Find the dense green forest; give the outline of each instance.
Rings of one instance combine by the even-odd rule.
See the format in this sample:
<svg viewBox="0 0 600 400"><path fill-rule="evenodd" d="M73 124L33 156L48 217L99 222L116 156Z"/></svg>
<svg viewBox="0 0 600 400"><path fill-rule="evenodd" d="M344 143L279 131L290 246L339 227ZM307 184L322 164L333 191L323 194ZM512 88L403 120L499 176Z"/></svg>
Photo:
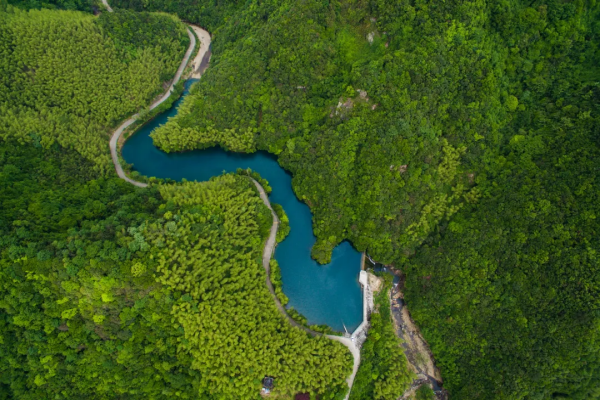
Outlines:
<svg viewBox="0 0 600 400"><path fill-rule="evenodd" d="M586 85L564 80L563 85L572 85L572 91L560 93L558 98L547 97L533 111L524 110L518 113L515 134L509 142L507 155L497 158L485 173L489 174L489 179L478 186L485 195L477 205L466 207L437 231L405 266L407 277L407 298L415 321L422 327L450 388L457 398L553 398L600 399L600 261L598 257L600 228L600 144L600 88L598 84Z"/></svg>
<svg viewBox="0 0 600 400"><path fill-rule="evenodd" d="M234 151L269 150L292 175L296 194L311 207L316 241L312 256L325 263L336 245L346 239L378 260L405 272L407 305L431 347L452 399L600 399L600 267L599 263L600 163L600 5L594 0L476 0L212 1L118 0L112 5L142 11L165 11L209 28L214 35L211 66L181 107L179 115L154 134L155 144L169 152L219 145ZM332 399L343 388L350 357L340 345L293 330L277 312L266 288L259 255L271 218L246 177L227 175L204 184L158 185L142 191L108 176L111 170L106 133L121 119L145 106L175 70L188 43L183 26L170 16L122 11L95 17L74 11L23 11L11 8L0 12L0 291L0 397L35 398L96 396L215 398L256 396L263 375L273 374L282 393L314 390ZM390 335L387 316L374 314L371 336L364 346L364 363L357 378L355 398L396 398L408 377L402 374L406 364ZM87 10L86 2L48 2L51 7ZM24 9L48 6L32 0L18 4Z"/></svg>
<svg viewBox="0 0 600 400"><path fill-rule="evenodd" d="M127 116L140 110L164 90L163 83L173 77L189 44L189 39L185 26L174 17L166 15L125 11L105 13L98 17L74 11L31 10L27 12L10 7L0 13L0 139L15 138L21 143L36 143L48 148L55 142L64 147L74 149L93 163L96 171L105 174L112 170L108 144L110 130Z"/></svg>
<svg viewBox="0 0 600 400"><path fill-rule="evenodd" d="M265 284L265 273L261 262L262 250L273 219L248 176L227 174L204 183L155 184L143 190L115 177L108 150L108 132L125 117L148 104L177 69L189 41L185 28L178 20L167 15L121 11L96 17L73 11L26 11L4 6L0 11L0 252L0 399L136 398L141 399L177 398L190 399L258 398L264 375L276 377L276 393L287 397L299 392L318 393L323 400L340 399L348 388L345 381L351 370L351 357L345 346L322 337L314 338L291 326L277 309Z"/></svg>
<svg viewBox="0 0 600 400"><path fill-rule="evenodd" d="M167 12L175 15L179 15L183 20L196 23L210 31L211 35L215 33L221 25L225 22L238 19L238 12L246 6L253 7L252 3L245 0L212 0L208 1L186 0L179 1L163 0L114 0L109 2L112 7L126 8L138 11L158 11Z"/></svg>
<svg viewBox="0 0 600 400"><path fill-rule="evenodd" d="M317 241L312 255L321 262L329 261L332 248L346 238L381 262L401 268L407 275L407 303L432 348L451 396L463 399L501 399L600 398L600 351L600 269L598 258L598 177L600 52L600 5L594 0L556 1L479 0L442 2L421 0L273 1L249 1L215 25L211 66L184 104L182 112L154 135L155 143L168 151L207 147L209 137L225 148L237 151L266 150L278 155L280 164L292 172L295 193L311 207ZM182 1L168 9L182 15L196 2ZM203 8L225 13L221 3L207 2ZM164 2L149 0L144 7L158 10ZM202 24L199 14L187 14L189 19ZM141 8L136 2L120 4Z"/></svg>
<svg viewBox="0 0 600 400"><path fill-rule="evenodd" d="M7 3L19 8L28 10L31 9L42 9L40 8L49 9L75 10L91 12L98 8L95 5L96 1L92 0L46 0L48 1L40 0L8 0Z"/></svg>
<svg viewBox="0 0 600 400"><path fill-rule="evenodd" d="M96 177L92 164L75 152L54 145L46 149L3 142L0 151L0 399L95 398L242 398L257 398L263 376L275 376L280 394L313 391L328 399L346 386L345 379L350 371L350 356L342 345L324 338L313 338L288 323L275 306L264 282L266 276L261 264L262 248L272 220L249 178L229 174L208 182L156 186L140 190L120 179Z"/></svg>

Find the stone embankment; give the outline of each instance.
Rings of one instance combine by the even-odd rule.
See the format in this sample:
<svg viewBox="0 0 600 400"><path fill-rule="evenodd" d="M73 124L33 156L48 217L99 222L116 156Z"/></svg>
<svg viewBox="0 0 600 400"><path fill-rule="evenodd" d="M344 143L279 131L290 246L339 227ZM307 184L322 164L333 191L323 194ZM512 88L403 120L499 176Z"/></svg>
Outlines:
<svg viewBox="0 0 600 400"><path fill-rule="evenodd" d="M440 372L435 363L432 352L423 337L420 331L412 319L403 299L403 294L399 287L395 286L389 291L390 298L391 312L394 323L396 333L403 341L402 345L410 367L417 374L417 378L412 382L411 386L398 400L408 400L420 386L426 384L430 386L434 391L438 400L448 398L445 390L441 388L442 380Z"/></svg>
<svg viewBox="0 0 600 400"><path fill-rule="evenodd" d="M408 360L415 370L416 373L431 377L437 382L441 382L441 374L435 364L433 356L427 344L415 323L412 319L403 299L403 294L397 287L390 290L390 298L391 310L397 335L404 341L403 345Z"/></svg>

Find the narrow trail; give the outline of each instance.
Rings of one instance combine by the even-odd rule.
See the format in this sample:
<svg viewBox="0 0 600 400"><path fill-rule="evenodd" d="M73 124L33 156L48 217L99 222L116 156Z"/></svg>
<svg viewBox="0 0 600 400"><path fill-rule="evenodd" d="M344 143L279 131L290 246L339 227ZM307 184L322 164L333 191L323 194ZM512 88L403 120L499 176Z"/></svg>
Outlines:
<svg viewBox="0 0 600 400"><path fill-rule="evenodd" d="M270 278L270 262L276 246L276 237L280 222L276 214L273 210L264 188L255 179L251 178L258 190L263 203L270 209L273 219L269 237L264 247L262 260L266 273L266 284L278 309L291 325L303 330L312 336L325 336L330 339L339 342L349 349L354 359L352 373L346 380L349 390L344 400L348 400L360 362L360 350L350 338L332 335L326 335L312 330L300 324L291 318L277 297ZM201 41L199 50L192 63L193 69L190 78L200 78L206 67L210 56L210 34L202 28L190 24L191 29L197 34ZM124 130L135 122L140 114L135 114L120 125L111 136L110 145L111 156L117 173L120 178L138 187L148 187L146 183L136 181L128 177L123 170L118 157L118 141ZM190 45L178 69L171 85L163 96L150 105L149 110L153 110L168 99L174 87L179 81L184 70L187 65L196 43L196 37L188 29L188 34L190 38ZM101 0L108 12L114 12L107 0Z"/></svg>

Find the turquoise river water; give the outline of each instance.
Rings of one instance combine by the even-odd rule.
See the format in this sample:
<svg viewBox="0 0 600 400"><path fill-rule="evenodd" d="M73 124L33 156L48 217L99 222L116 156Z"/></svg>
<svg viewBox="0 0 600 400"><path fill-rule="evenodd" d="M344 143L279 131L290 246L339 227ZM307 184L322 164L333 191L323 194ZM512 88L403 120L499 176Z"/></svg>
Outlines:
<svg viewBox="0 0 600 400"><path fill-rule="evenodd" d="M157 127L165 123L169 117L176 115L178 106L195 80L188 80L185 85L186 89L181 99L177 101L171 109L161 114L144 126L124 144L122 151L123 158L143 175L176 180L205 181L224 172L232 172L239 168L250 168L268 180L273 190L270 196L271 202L281 204L289 217L291 230L289 236L276 247L275 257L280 265L284 292L289 299L288 307L293 307L305 316L311 324L325 324L338 331L343 331L344 324L350 332L359 325L362 319L362 295L358 279L361 255L347 241L334 248L331 264L320 265L310 258L310 251L316 239L312 232L312 216L308 206L298 200L291 187L291 175L281 168L273 156L265 152L258 152L251 154L232 153L219 148L215 148L178 153L167 154L154 147L149 135Z"/></svg>

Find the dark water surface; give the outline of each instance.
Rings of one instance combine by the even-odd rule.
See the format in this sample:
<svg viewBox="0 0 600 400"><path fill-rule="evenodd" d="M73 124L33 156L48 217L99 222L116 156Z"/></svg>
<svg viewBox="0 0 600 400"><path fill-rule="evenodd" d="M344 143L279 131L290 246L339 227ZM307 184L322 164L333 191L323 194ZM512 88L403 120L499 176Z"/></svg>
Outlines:
<svg viewBox="0 0 600 400"><path fill-rule="evenodd" d="M312 232L312 216L307 205L299 201L293 192L291 184L291 175L281 168L273 156L265 152L250 154L231 153L218 148L168 154L157 149L149 136L153 129L166 122L168 118L176 114L181 99L175 103L173 108L162 114L146 125L135 135L126 142L122 150L123 158L142 174L162 178L181 179L205 181L224 172L231 172L239 168L250 168L268 180L273 190L270 196L271 202L281 204L289 217L291 230L289 236L276 247L275 257L280 265L284 292L289 299L288 307L293 307L305 316L311 324L325 324L339 331L343 331L343 323L351 332L360 324L362 317L362 297L358 277L360 269L360 254L348 242L344 242L334 249L331 263L323 266L316 263L310 256L310 251L316 239ZM188 80L184 96L188 93L189 86L196 80Z"/></svg>

